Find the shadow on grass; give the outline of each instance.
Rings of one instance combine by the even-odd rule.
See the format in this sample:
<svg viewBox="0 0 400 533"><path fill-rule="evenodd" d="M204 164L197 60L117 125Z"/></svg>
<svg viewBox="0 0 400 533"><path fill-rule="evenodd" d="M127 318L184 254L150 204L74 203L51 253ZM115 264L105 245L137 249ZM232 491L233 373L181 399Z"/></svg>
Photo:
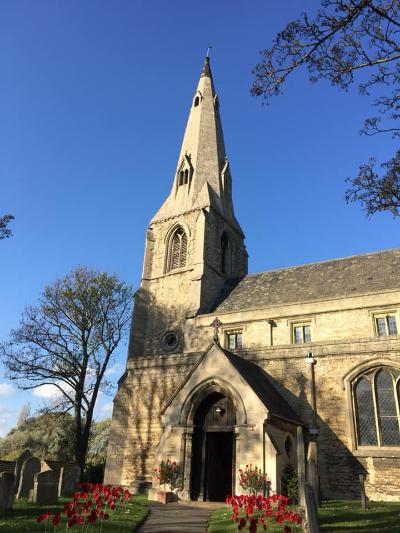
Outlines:
<svg viewBox="0 0 400 533"><path fill-rule="evenodd" d="M333 532L338 531L343 532L372 533L384 531L396 533L400 533L400 502L368 502L368 510L362 510L361 505L359 501L328 501L322 503L319 513L320 525L321 531Z"/></svg>

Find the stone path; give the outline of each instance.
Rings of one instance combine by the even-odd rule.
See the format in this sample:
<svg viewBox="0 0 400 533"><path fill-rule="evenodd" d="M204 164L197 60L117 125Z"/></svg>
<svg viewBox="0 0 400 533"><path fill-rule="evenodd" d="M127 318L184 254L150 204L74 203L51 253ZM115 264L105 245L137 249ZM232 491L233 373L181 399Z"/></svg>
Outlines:
<svg viewBox="0 0 400 533"><path fill-rule="evenodd" d="M212 511L224 505L223 503L195 502L187 503L170 503L165 505L157 502L149 503L150 513L147 519L139 529L137 533L205 533L207 530L208 519Z"/></svg>

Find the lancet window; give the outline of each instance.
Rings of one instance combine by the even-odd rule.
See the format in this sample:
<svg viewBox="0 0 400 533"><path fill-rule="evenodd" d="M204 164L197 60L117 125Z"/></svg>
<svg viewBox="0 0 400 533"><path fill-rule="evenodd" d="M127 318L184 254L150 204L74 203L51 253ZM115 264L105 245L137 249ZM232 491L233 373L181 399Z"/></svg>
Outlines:
<svg viewBox="0 0 400 533"><path fill-rule="evenodd" d="M188 184L189 180L189 170L187 169L183 170L180 170L179 175L179 186L185 185Z"/></svg>
<svg viewBox="0 0 400 533"><path fill-rule="evenodd" d="M220 269L221 273L226 274L230 274L230 251L229 240L227 234L224 232L221 238L220 249Z"/></svg>
<svg viewBox="0 0 400 533"><path fill-rule="evenodd" d="M389 367L382 367L370 371L358 377L353 386L353 395L357 436L358 446L377 446L381 447L392 446L400 446L400 371Z"/></svg>
<svg viewBox="0 0 400 533"><path fill-rule="evenodd" d="M186 233L180 225L174 232L169 240L168 248L167 253L167 272L177 269L185 267L187 264L187 255L188 241Z"/></svg>

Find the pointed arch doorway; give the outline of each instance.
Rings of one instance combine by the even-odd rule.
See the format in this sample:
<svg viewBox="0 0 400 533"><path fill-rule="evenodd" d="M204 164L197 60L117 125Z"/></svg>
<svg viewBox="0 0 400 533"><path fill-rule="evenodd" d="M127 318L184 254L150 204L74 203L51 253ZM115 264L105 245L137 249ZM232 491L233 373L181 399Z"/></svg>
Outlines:
<svg viewBox="0 0 400 533"><path fill-rule="evenodd" d="M192 449L191 482L191 500L224 501L227 495L233 493L235 466L235 447L234 428L236 424L235 408L231 399L220 392L213 392L204 398L197 408L194 417L194 425Z"/></svg>

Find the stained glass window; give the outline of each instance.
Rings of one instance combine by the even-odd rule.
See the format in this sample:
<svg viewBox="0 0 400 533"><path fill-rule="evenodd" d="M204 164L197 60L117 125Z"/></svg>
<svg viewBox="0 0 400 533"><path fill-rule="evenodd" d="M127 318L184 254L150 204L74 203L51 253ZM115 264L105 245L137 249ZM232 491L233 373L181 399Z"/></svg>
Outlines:
<svg viewBox="0 0 400 533"><path fill-rule="evenodd" d="M381 433L381 444L384 446L391 446L400 445L400 440L399 423L396 408L395 390L392 375L388 372L383 370L378 373L376 381L377 405L378 403L379 418Z"/></svg>
<svg viewBox="0 0 400 533"><path fill-rule="evenodd" d="M366 378L362 378L356 385L355 390L356 407L357 411L358 435L358 441L360 445L377 445L378 443L376 429L375 413L374 410L372 384Z"/></svg>
<svg viewBox="0 0 400 533"><path fill-rule="evenodd" d="M400 386L399 371L393 368L386 367L378 370L374 369L358 379L354 386L354 400L355 404L358 444L362 446L400 446L400 432L399 407Z"/></svg>

